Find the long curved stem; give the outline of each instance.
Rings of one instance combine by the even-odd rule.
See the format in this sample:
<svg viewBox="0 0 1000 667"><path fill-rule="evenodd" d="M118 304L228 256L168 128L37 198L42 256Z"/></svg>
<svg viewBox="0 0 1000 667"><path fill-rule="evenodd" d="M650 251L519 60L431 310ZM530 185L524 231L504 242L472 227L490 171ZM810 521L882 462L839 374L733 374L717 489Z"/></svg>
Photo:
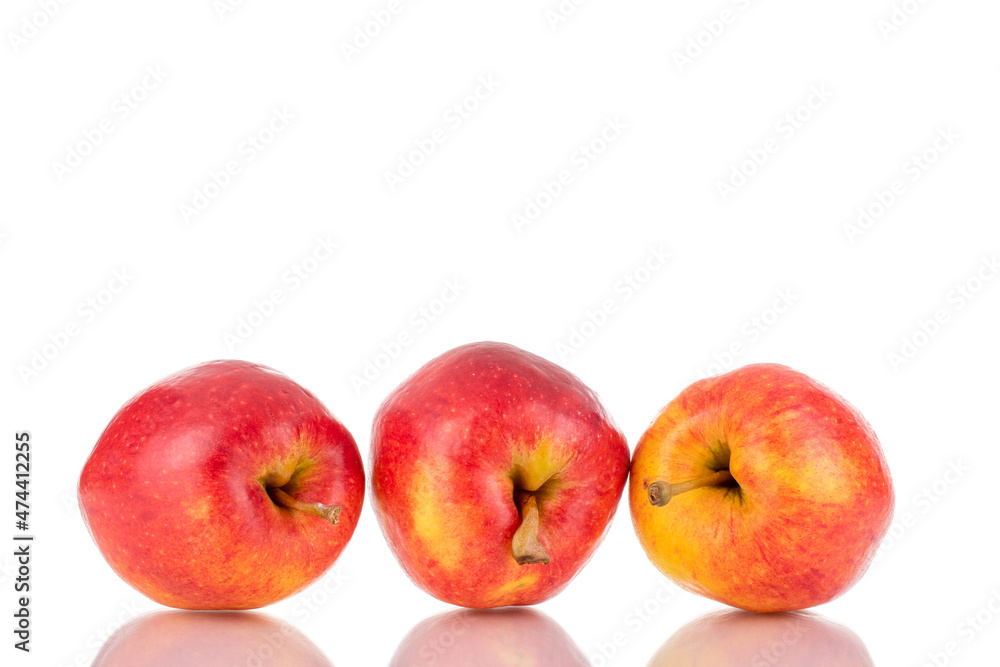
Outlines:
<svg viewBox="0 0 1000 667"><path fill-rule="evenodd" d="M317 516L327 520L336 526L339 522L340 513L342 509L340 505L326 505L319 503L311 503L298 500L284 491L279 487L273 487L268 489L269 496L279 505L285 508Z"/></svg>
<svg viewBox="0 0 1000 667"><path fill-rule="evenodd" d="M728 470L720 471L679 483L671 483L660 480L655 481L649 484L647 493L650 503L654 506L660 507L668 504L673 497L695 489L707 486L729 486L735 483L733 476Z"/></svg>

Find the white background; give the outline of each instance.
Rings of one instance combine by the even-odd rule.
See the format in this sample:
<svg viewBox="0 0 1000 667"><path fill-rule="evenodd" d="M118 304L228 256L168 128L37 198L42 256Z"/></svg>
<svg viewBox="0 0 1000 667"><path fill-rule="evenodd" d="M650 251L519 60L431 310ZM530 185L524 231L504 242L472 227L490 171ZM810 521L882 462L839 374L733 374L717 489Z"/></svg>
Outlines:
<svg viewBox="0 0 1000 667"><path fill-rule="evenodd" d="M898 489L896 535L858 586L817 612L857 633L878 665L920 665L955 640L955 665L993 665L1000 650L1000 618L970 634L962 625L1000 590L996 501L999 287L985 263L1000 250L996 199L1000 58L995 1L909 2L891 32L892 1L815 3L797 1L587 2L554 26L546 14L557 2L406 1L364 49L348 58L343 49L386 3L246 1L221 15L211 0L151 4L108 0L61 3L50 20L33 0L7 0L0 15L0 272L2 308L2 434L28 429L33 434L33 649L29 657L11 649L12 549L1 549L3 664L88 665L106 632L124 619L157 608L113 575L84 529L74 498L79 471L103 427L125 399L167 374L211 358L238 357L273 366L315 392L354 434L366 459L372 417L381 399L418 366L453 346L477 340L504 340L563 364L598 392L633 446L657 411L710 365L776 361L802 370L843 394L868 417L881 439ZM358 531L335 568L343 582L331 597L313 587L265 612L292 621L338 665L385 665L403 637L419 620L450 609L410 584L385 544L367 504ZM616 631L625 638L606 665L643 665L679 627L720 605L680 591L665 605L654 602L663 579L640 550L624 501L604 545L564 593L541 606L596 663ZM350 379L402 332L413 339L370 384L356 391ZM438 128L445 141L394 189L385 178ZM181 212L231 159L241 170L197 216ZM512 221L563 169L573 181L525 226ZM244 142L267 126L276 108L295 118L250 160ZM425 327L415 322L448 282L459 281L462 293ZM458 125L449 109L475 93L481 76L498 84ZM609 121L622 128L610 144L594 141L594 160L580 157ZM340 244L332 258L311 264L318 237ZM275 289L285 297L266 319L251 313ZM13 447L8 445L0 488L13 496ZM225 340L247 318L261 325L232 348ZM671 254L664 268L643 271L651 247ZM615 308L596 328L583 323L608 298ZM92 151L85 143L106 118L112 129ZM852 234L860 206L881 214ZM689 63L677 63L691 39L705 44ZM285 277L303 265L316 269L300 286ZM67 172L58 167L74 149L89 154ZM723 198L734 169L753 173ZM898 195L879 212L878 201L898 178ZM638 290L615 289L626 276L645 281ZM768 312L781 293L791 294L791 307ZM10 498L0 536L14 533ZM638 624L634 609L644 605L657 611ZM574 328L589 335L567 354ZM302 604L322 600L304 620Z"/></svg>

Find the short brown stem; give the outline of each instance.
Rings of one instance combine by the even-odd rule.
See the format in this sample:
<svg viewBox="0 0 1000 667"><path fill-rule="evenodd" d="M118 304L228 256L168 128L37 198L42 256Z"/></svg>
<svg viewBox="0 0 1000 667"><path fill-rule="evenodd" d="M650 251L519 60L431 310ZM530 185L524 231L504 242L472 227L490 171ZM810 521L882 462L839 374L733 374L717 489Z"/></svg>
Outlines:
<svg viewBox="0 0 1000 667"><path fill-rule="evenodd" d="M547 564L551 561L545 548L538 539L538 533L540 522L539 511L536 497L529 493L522 493L518 500L520 513L522 520L512 539L512 553L519 565L534 564Z"/></svg>
<svg viewBox="0 0 1000 667"><path fill-rule="evenodd" d="M731 486L735 484L735 480L729 470L720 471L679 483L671 483L660 480L655 481L649 484L647 493L651 504L658 507L667 505L673 497L691 490L707 486Z"/></svg>
<svg viewBox="0 0 1000 667"><path fill-rule="evenodd" d="M338 524L340 515L342 509L340 505L326 505L319 503L313 503L301 501L290 495L278 487L273 487L268 489L268 494L278 505L286 508L292 510L314 515L325 519L329 521L334 525Z"/></svg>

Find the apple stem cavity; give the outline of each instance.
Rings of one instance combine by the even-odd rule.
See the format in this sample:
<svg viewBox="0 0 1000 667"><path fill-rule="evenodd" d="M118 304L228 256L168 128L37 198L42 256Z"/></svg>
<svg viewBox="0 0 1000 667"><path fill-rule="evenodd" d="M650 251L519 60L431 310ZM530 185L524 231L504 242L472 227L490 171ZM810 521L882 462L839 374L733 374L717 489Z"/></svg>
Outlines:
<svg viewBox="0 0 1000 667"><path fill-rule="evenodd" d="M708 486L725 487L739 486L729 470L723 470L679 483L671 483L660 480L650 483L648 487L648 497L651 504L658 507L667 505L673 497L692 490Z"/></svg>
<svg viewBox="0 0 1000 667"><path fill-rule="evenodd" d="M538 539L538 531L540 523L539 511L536 497L530 493L523 493L519 503L519 509L522 520L512 539L512 553L519 565L536 564L547 564L551 561L545 548Z"/></svg>
<svg viewBox="0 0 1000 667"><path fill-rule="evenodd" d="M328 505L301 501L288 494L279 487L272 487L267 490L272 500L278 505L287 509L317 516L327 520L336 526L338 524L342 508L340 505Z"/></svg>

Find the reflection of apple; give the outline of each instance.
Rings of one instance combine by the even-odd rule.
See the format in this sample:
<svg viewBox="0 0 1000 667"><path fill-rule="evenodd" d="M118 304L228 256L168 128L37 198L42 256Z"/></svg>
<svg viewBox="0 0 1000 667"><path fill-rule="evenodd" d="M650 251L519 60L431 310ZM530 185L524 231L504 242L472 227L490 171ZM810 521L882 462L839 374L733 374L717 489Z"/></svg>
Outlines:
<svg viewBox="0 0 1000 667"><path fill-rule="evenodd" d="M634 527L647 554L657 567L684 588L739 608L763 612L796 610L827 602L849 589L866 571L891 520L894 502L890 474L877 438L861 414L835 393L799 372L774 364L757 364L693 383L665 407L640 440L633 455L629 497Z"/></svg>
<svg viewBox="0 0 1000 667"><path fill-rule="evenodd" d="M110 565L125 581L154 600L168 606L192 609L238 609L264 606L296 592L323 574L334 562L354 532L364 495L364 475L360 454L352 437L313 395L288 378L268 368L241 361L217 361L196 366L167 378L140 393L119 410L99 439L82 472L79 487L80 506L93 538Z"/></svg>
<svg viewBox="0 0 1000 667"><path fill-rule="evenodd" d="M442 614L425 620L416 626L403 640L390 662L390 667L470 667L585 667L589 664L579 648L560 626L547 616L533 609L521 608L511 608L496 610L463 610Z"/></svg>
<svg viewBox="0 0 1000 667"><path fill-rule="evenodd" d="M376 415L372 440L372 485L375 510L387 540L408 575L430 594L453 604L477 608L537 603L559 592L589 559L603 537L615 511L627 477L629 452L624 438L591 390L566 370L542 358L504 343L478 343L461 346L429 362L389 395Z"/></svg>
<svg viewBox="0 0 1000 667"><path fill-rule="evenodd" d="M873 662L864 644L851 630L815 614L806 612L790 612L764 615L732 610L711 613L687 624L670 637L649 663L648 667L768 667L775 665L782 667L873 667Z"/></svg>
<svg viewBox="0 0 1000 667"><path fill-rule="evenodd" d="M110 637L92 663L92 667L213 667L225 665L245 665L257 667L332 667L330 661L309 639L296 629L265 614L249 612L211 612L169 611L150 614L133 620L123 626Z"/></svg>

